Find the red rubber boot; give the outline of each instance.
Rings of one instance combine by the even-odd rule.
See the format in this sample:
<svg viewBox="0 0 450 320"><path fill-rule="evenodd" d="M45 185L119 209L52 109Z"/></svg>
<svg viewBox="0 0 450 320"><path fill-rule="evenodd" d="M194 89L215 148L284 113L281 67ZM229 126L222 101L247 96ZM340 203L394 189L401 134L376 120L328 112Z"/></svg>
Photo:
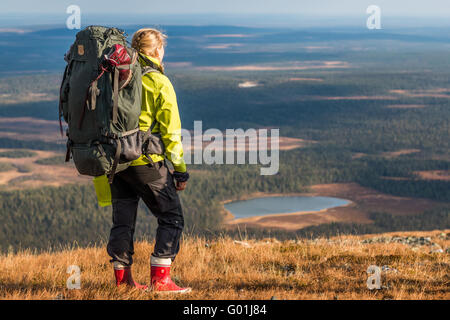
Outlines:
<svg viewBox="0 0 450 320"><path fill-rule="evenodd" d="M117 287L118 287L123 284L125 284L130 287L132 287L143 290L149 289L147 285L142 285L134 281L132 275L131 271L131 267L122 265L122 264L115 262L114 265L114 273Z"/></svg>
<svg viewBox="0 0 450 320"><path fill-rule="evenodd" d="M164 293L186 293L191 292L191 288L184 288L180 287L173 282L170 277L171 259L159 258L151 256L151 286L153 291Z"/></svg>

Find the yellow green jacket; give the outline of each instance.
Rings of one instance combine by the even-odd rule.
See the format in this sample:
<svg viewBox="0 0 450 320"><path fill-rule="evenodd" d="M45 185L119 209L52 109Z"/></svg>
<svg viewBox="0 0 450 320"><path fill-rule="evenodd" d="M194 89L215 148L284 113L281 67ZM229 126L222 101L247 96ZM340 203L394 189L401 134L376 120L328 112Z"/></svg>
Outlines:
<svg viewBox="0 0 450 320"><path fill-rule="evenodd" d="M186 172L186 166L183 156L183 149L181 141L181 125L176 95L173 87L169 79L163 74L156 72L152 72L143 76L142 83L143 84L141 114L139 120L140 130L147 131L156 117L157 123L152 133L161 133L161 137L165 147L165 155L169 161L173 164L175 170L179 172ZM138 159L133 161L131 165L144 165L151 162L143 155ZM164 160L164 155L153 154L150 158L155 162ZM158 60L149 56L145 56L159 67L160 65ZM145 61L141 60L141 65L146 66Z"/></svg>
<svg viewBox="0 0 450 320"><path fill-rule="evenodd" d="M139 119L139 126L141 131L147 131L156 117L157 123L152 132L160 134L165 147L165 155L151 154L150 156L154 162L162 161L165 157L172 163L175 170L179 172L186 172L186 166L183 156L183 149L181 139L181 124L176 95L173 87L169 79L164 74L156 72L152 72L143 76L142 81L142 98L141 113ZM106 176L94 177L94 185L96 190L98 201L100 206L106 206L111 204L111 197L110 188ZM144 165L151 163L146 156L142 155L141 157L131 163L131 166ZM160 64L158 60L149 56L145 56L159 67ZM140 59L141 65L146 66L145 60Z"/></svg>

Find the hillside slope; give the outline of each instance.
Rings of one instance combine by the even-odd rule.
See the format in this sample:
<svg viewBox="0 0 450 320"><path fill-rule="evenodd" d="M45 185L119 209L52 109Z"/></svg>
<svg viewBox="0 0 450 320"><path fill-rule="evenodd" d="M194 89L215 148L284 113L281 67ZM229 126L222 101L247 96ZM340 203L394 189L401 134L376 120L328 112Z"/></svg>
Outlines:
<svg viewBox="0 0 450 320"><path fill-rule="evenodd" d="M115 288L109 258L104 247L80 248L37 254L28 251L0 256L1 271L0 276L0 299L165 299L169 298L186 299L271 299L273 295L277 299L449 299L450 251L450 229L430 232L409 232L362 236L348 236L329 239L295 240L280 242L274 239L238 241L228 238L221 238L211 241L199 238L184 238L181 251L174 264L173 274L176 282L193 287L193 292L189 295L174 297ZM152 249L152 243L140 242L136 245L134 272L137 281L148 282L149 278L148 260ZM367 289L367 268L373 264L381 268L381 290L371 290ZM81 270L81 289L68 290L65 285L69 275L66 271L69 265L78 265Z"/></svg>

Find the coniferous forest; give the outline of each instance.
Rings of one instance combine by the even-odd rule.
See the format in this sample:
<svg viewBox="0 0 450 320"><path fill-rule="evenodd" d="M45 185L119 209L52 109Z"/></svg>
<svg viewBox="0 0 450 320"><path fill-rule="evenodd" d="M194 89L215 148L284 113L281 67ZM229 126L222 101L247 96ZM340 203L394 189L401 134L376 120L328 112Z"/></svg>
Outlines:
<svg viewBox="0 0 450 320"><path fill-rule="evenodd" d="M433 200L441 206L410 216L397 216L378 210L369 213L371 224L334 223L308 227L294 231L263 229L245 229L245 235L251 237L275 236L281 238L328 236L346 233L360 234L407 230L425 230L450 228L450 182L448 178L450 163L449 145L450 129L450 57L448 53L448 34L443 31L436 34L423 29L418 37L405 33L386 32L372 38L367 33L356 33L343 29L332 34L320 30L281 30L269 32L255 28L219 27L209 28L168 26L169 39L167 73L176 89L183 128L192 130L194 121L202 121L203 129L254 128L279 128L281 136L306 140L302 148L280 151L279 173L272 176L260 176L260 165L188 165L191 175L187 189L181 193L185 217L185 234L212 237L225 233L241 237L242 230L222 229L222 201L239 199L255 192L278 193L308 192L313 185L350 182L393 196ZM63 64L63 54L72 41L74 35L50 29L16 35L0 34L0 41L17 44L7 51L9 58L0 63L0 121L0 145L0 174L29 169L26 165L38 150L54 151L58 154L35 162L40 165L63 166L65 146L58 134L56 123L58 111L57 97ZM0 187L0 249L4 251L31 248L43 249L68 245L85 245L106 241L111 224L111 208L98 208L93 184L67 184L62 186L16 189L4 182ZM54 50L41 61L47 72L37 73L32 64L17 62L24 52L42 54L31 45L44 37L54 45ZM145 207L140 206L136 237L150 239L155 235L156 221ZM235 33L252 35L247 38L232 38L241 44L229 52L217 49L204 49L206 45L219 45L223 40L209 35ZM40 124L32 119L55 125L55 130L43 138L39 133ZM418 172L442 171L445 175L438 179L424 179ZM324 61L337 61L340 67L307 67ZM9 120L19 118L26 122L22 127L8 124ZM305 45L325 45L332 49L305 49ZM226 68L243 66L271 68L234 70ZM15 68L21 72L13 75L2 71ZM22 137L31 128L37 128L36 134ZM252 87L243 88L239 85L246 82L255 83ZM178 67L170 62L183 62L189 67ZM34 179L32 174L15 179ZM15 164L13 159L22 159L24 164ZM190 43L192 35L201 40ZM18 43L30 46L24 49Z"/></svg>

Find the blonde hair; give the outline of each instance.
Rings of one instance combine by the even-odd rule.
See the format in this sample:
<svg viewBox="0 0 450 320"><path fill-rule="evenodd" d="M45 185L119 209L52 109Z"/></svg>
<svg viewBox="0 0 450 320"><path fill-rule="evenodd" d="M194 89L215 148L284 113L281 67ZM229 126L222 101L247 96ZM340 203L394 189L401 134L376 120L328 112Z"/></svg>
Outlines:
<svg viewBox="0 0 450 320"><path fill-rule="evenodd" d="M157 57L157 50L164 46L165 48L167 41L166 43L167 36L160 31L156 29L150 28L144 28L135 32L132 38L131 46L139 52L153 57Z"/></svg>

